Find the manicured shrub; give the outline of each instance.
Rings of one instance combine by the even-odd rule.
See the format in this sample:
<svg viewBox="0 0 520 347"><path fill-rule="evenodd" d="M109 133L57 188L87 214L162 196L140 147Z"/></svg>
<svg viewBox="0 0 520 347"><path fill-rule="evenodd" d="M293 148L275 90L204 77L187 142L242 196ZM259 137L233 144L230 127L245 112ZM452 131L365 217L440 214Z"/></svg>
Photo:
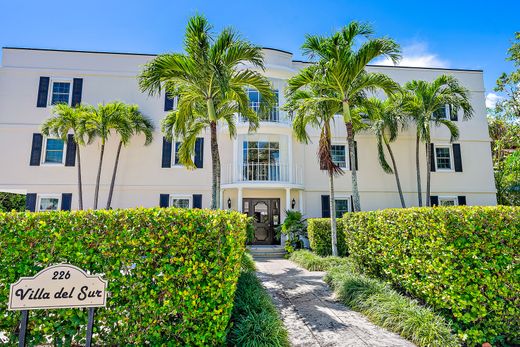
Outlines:
<svg viewBox="0 0 520 347"><path fill-rule="evenodd" d="M0 213L0 332L5 332L12 343L16 340L15 332L19 323L20 312L6 312L10 284L22 276L32 276L43 268L56 263L67 262L96 274L102 274L107 281L109 294L106 308L96 309L95 345L218 345L224 343L228 326L246 238L246 219L241 213L224 211L169 209L156 208L103 211L51 212L35 213ZM87 312L81 309L31 311L28 330L29 345L41 345L53 340L56 345L84 343Z"/></svg>
<svg viewBox="0 0 520 347"><path fill-rule="evenodd" d="M330 223L330 218L315 218L313 219L308 219L308 236L311 248L317 255L324 256L332 255L332 247ZM345 241L345 234L343 230L343 224L341 218L337 218L337 244L339 256L347 256L347 249Z"/></svg>
<svg viewBox="0 0 520 347"><path fill-rule="evenodd" d="M445 319L426 307L420 305L417 301L402 295L398 293L383 282L352 271L353 267L348 265L342 265L331 268L324 279L334 290L339 300L347 306L364 314L374 323L396 333L420 346L439 347L451 347L460 346L460 342Z"/></svg>
<svg viewBox="0 0 520 347"><path fill-rule="evenodd" d="M255 267L254 262L249 254L245 253L241 265L242 271L239 279L235 296L235 302L231 319L232 325L228 337L228 345L233 346L242 346L261 347L265 346L282 347L289 346L287 332L270 297L259 281L255 274Z"/></svg>
<svg viewBox="0 0 520 347"><path fill-rule="evenodd" d="M341 265L352 265L349 258L341 257L335 257L331 256L323 257L318 256L307 250L299 250L292 253L289 259L297 264L302 267L310 271L326 271L334 267Z"/></svg>
<svg viewBox="0 0 520 347"><path fill-rule="evenodd" d="M453 322L453 326L459 337L471 346L489 342L494 345L520 344L520 283L519 279L520 221L520 207L451 207L397 209L349 214L343 217L347 235L346 239L351 256L368 274L377 276L425 302Z"/></svg>

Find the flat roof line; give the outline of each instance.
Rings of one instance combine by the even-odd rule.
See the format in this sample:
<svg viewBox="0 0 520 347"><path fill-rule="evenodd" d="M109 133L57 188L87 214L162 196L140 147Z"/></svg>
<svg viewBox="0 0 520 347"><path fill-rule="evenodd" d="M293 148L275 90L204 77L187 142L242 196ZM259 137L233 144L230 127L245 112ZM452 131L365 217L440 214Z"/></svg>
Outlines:
<svg viewBox="0 0 520 347"><path fill-rule="evenodd" d="M40 48L18 47L2 47L2 49L27 50L39 51L62 52L77 53L100 54L126 55L143 56L157 56L157 54L122 52L96 51L82 50L56 49ZM398 66L388 65L369 64L366 66L373 67L400 68L405 69L413 69L436 70L456 71L479 72L483 72L483 69L471 69L453 68L431 67ZM267 47L262 47L262 49L270 50L292 55L293 53L279 49ZM298 60L292 60L293 62L302 63L307 63L311 64L314 63L310 61Z"/></svg>

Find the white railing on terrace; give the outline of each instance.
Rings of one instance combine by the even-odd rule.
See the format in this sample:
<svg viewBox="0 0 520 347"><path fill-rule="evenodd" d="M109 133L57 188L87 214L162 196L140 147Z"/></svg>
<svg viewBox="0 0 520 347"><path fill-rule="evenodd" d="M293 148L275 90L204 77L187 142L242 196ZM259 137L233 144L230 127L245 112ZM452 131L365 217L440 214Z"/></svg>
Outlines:
<svg viewBox="0 0 520 347"><path fill-rule="evenodd" d="M290 115L286 112L279 109L279 106L274 106L271 110L267 115L260 116L260 122L270 122L286 124L290 124L291 120ZM251 102L250 107L256 112L258 112L260 107L260 102ZM246 123L247 121L238 114L238 121L241 123Z"/></svg>
<svg viewBox="0 0 520 347"><path fill-rule="evenodd" d="M284 164L280 163L276 164L258 163L238 163L236 164L227 164L223 166L223 171L222 178L223 184L250 182L279 182L295 184L303 184L303 168L299 165L293 165L292 167L288 164Z"/></svg>

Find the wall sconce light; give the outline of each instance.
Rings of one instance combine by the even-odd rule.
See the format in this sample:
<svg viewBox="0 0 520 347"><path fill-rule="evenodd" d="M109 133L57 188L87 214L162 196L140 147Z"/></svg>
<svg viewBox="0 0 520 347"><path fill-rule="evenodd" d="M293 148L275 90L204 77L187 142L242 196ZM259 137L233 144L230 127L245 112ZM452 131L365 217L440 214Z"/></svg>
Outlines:
<svg viewBox="0 0 520 347"><path fill-rule="evenodd" d="M296 205L296 202L294 198L293 197L291 204L291 209L294 209Z"/></svg>
<svg viewBox="0 0 520 347"><path fill-rule="evenodd" d="M228 198L227 203L229 209L231 209L231 200L232 199Z"/></svg>

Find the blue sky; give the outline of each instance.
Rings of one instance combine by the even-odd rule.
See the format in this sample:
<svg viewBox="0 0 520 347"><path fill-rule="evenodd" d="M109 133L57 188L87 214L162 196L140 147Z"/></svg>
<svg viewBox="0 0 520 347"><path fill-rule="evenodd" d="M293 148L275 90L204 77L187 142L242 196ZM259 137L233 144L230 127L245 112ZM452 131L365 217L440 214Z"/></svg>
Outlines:
<svg viewBox="0 0 520 347"><path fill-rule="evenodd" d="M129 0L39 1L3 1L0 8L0 46L157 53L181 50L184 27L189 17L197 13L204 14L218 30L226 26L233 26L246 38L259 45L293 52L296 59L301 59L300 47L307 33L328 35L353 19L372 23L378 35L389 35L402 45L404 54L403 65L483 69L486 89L486 94L492 92L496 79L502 71L511 71L512 64L504 60L515 31L520 31L520 1L499 1L495 2L473 1L368 1L323 0L319 1L295 0L229 1L164 1L150 0L141 2Z"/></svg>

